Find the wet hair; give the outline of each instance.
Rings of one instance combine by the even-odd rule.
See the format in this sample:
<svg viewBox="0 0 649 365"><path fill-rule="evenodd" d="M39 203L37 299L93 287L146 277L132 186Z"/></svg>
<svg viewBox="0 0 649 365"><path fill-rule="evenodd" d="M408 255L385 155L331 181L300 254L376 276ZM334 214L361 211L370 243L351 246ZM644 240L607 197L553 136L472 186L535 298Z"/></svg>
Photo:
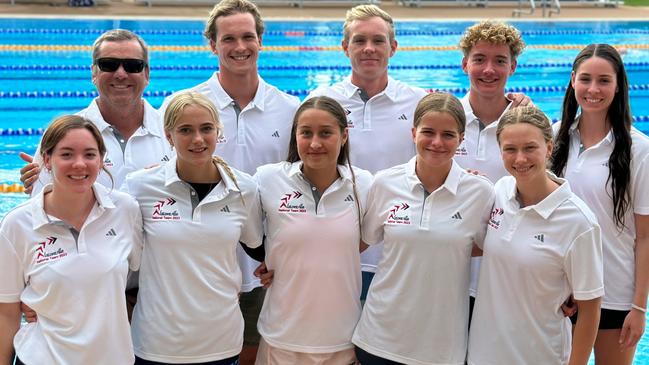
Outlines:
<svg viewBox="0 0 649 365"><path fill-rule="evenodd" d="M378 17L385 21L388 26L389 32L389 41L392 42L396 40L395 35L394 22L391 16L386 12L377 6L369 4L362 5L358 5L350 9L346 12L346 16L343 28L344 37L343 40L347 42L350 37L350 31L351 23L357 20L367 20L374 17Z"/></svg>
<svg viewBox="0 0 649 365"><path fill-rule="evenodd" d="M101 45L105 42L123 42L135 40L140 44L142 51L142 56L145 63L145 67L149 68L149 61L148 46L142 38L136 34L128 30L122 29L114 29L105 32L98 37L94 42L92 52L92 65L96 65L97 59L101 57L99 53Z"/></svg>
<svg viewBox="0 0 649 365"><path fill-rule="evenodd" d="M631 178L630 164L631 160L631 148L632 142L630 133L632 121L628 91L628 81L623 62L615 48L607 44L591 44L580 51L573 62L572 73L575 75L583 62L593 57L598 57L607 61L613 68L616 74L617 90L607 113L607 120L610 122L614 140L614 146L608 162L609 172L606 185L610 184L613 202L613 216L617 227L621 229L625 226L625 214L630 206L630 194L629 190ZM563 102L560 128L555 139L555 148L552 154L552 171L558 176L562 176L566 167L569 153L570 129L577 116L577 111L579 107L571 81L569 81Z"/></svg>
<svg viewBox="0 0 649 365"><path fill-rule="evenodd" d="M263 35L265 28L264 23L258 8L255 4L247 0L224 0L217 3L211 11L205 27L203 35L210 41L216 42L217 33L216 22L218 18L238 14L244 14L248 13L252 15L254 19L257 36L259 39Z"/></svg>
<svg viewBox="0 0 649 365"><path fill-rule="evenodd" d="M447 113L456 121L459 133L464 133L466 125L466 118L462 104L458 98L451 94L440 92L432 92L423 97L419 102L415 110L413 125L416 129L425 115L431 112Z"/></svg>
<svg viewBox="0 0 649 365"><path fill-rule="evenodd" d="M221 136L224 128L222 122L220 121L216 107L207 97L200 93L189 91L185 91L177 94L171 99L164 113L164 130L170 134L173 130L187 107L193 106L202 108L208 111L211 116L217 131L217 138ZM229 165L219 156L213 156L214 162L222 167L226 172L230 179L232 179L237 187L239 187L235 176Z"/></svg>
<svg viewBox="0 0 649 365"><path fill-rule="evenodd" d="M500 136L502 132L507 126L523 123L532 125L540 130L546 143L548 142L552 143L553 139L553 133L550 121L546 115L538 108L531 106L522 106L516 108L510 109L505 113L503 115L497 125L496 134L499 145L500 143Z"/></svg>
<svg viewBox="0 0 649 365"><path fill-rule="evenodd" d="M315 109L324 111L330 114L336 121L342 136L347 127L347 115L344 108L335 100L327 96L318 96L305 100L297 110L293 119L291 134L289 145L288 154L286 161L292 163L296 162L301 160L298 153L297 142L297 128L299 119L304 112L308 110ZM346 142L341 146L336 164L343 165L347 165L350 171L352 179L353 192L355 199L358 213L359 229L360 231L360 224L362 219L360 202L358 198L355 175L350 160L349 136Z"/></svg>
<svg viewBox="0 0 649 365"><path fill-rule="evenodd" d="M41 156L43 159L47 156L51 156L54 150L59 143L71 130L84 129L90 133L97 144L97 148L102 162L107 152L106 146L99 130L92 122L78 115L65 115L57 118L52 121L44 133L39 146ZM109 177L113 186L114 182L112 175L103 165L102 169Z"/></svg>
<svg viewBox="0 0 649 365"><path fill-rule="evenodd" d="M522 52L525 47L520 31L514 27L500 21L486 20L475 24L467 28L459 43L459 47L465 56L467 56L475 44L481 41L485 41L492 44L504 44L508 45L512 59L515 60Z"/></svg>

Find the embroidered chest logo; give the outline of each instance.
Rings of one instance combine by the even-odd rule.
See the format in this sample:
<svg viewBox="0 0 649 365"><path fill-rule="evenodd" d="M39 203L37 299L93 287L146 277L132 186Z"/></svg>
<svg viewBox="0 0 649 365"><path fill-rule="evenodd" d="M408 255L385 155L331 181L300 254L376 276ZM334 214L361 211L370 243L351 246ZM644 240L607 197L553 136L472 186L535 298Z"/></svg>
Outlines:
<svg viewBox="0 0 649 365"><path fill-rule="evenodd" d="M226 139L225 135L222 135L218 137L217 142L218 143L227 143L227 137Z"/></svg>
<svg viewBox="0 0 649 365"><path fill-rule="evenodd" d="M114 163L110 159L107 155L104 161L104 167L110 167L114 166Z"/></svg>
<svg viewBox="0 0 649 365"><path fill-rule="evenodd" d="M405 212L409 209L409 205L406 203L400 203L402 204L397 204L392 207L389 211L387 219L387 223L392 224L402 224L407 225L411 224L410 221L409 212Z"/></svg>
<svg viewBox="0 0 649 365"><path fill-rule="evenodd" d="M294 191L291 193L285 194L280 200L280 204L277 212L282 212L287 213L285 212L300 213L306 213L306 209L303 203L294 201L298 199L304 195L298 191Z"/></svg>
<svg viewBox="0 0 649 365"><path fill-rule="evenodd" d="M172 198L167 198L167 199L159 201L154 204L153 209L152 219L157 220L180 220L181 218L178 211L175 207L171 207L177 202Z"/></svg>
<svg viewBox="0 0 649 365"><path fill-rule="evenodd" d="M161 162L166 162L170 161L170 159L165 153L164 157L161 158Z"/></svg>
<svg viewBox="0 0 649 365"><path fill-rule="evenodd" d="M455 156L467 156L468 154L468 152L464 142L462 142L462 143L456 150Z"/></svg>
<svg viewBox="0 0 649 365"><path fill-rule="evenodd" d="M499 229L501 222L502 217L500 217L504 214L504 210L501 208L494 208L491 213L490 216L488 223L489 226L495 229Z"/></svg>
<svg viewBox="0 0 649 365"><path fill-rule="evenodd" d="M299 191L295 191L289 194L285 194L279 201L279 209L276 211L283 213L306 213L306 209L303 203L299 202L295 202L295 200L299 199L303 196Z"/></svg>
<svg viewBox="0 0 649 365"><path fill-rule="evenodd" d="M401 114L398 118L398 120L407 121L408 119L406 115L405 114Z"/></svg>
<svg viewBox="0 0 649 365"><path fill-rule="evenodd" d="M58 239L55 237L51 236L47 237L45 241L37 243L36 254L36 264L39 264L57 260L67 256L68 254L66 251L56 245L55 244Z"/></svg>

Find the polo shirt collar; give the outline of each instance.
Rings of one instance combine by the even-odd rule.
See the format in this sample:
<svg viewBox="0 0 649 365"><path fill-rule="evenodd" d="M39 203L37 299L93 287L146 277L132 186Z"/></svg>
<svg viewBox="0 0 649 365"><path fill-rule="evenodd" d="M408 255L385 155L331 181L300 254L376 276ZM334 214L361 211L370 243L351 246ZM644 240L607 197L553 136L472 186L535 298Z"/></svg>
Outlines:
<svg viewBox="0 0 649 365"><path fill-rule="evenodd" d="M302 171L303 161L297 161L290 164L288 175L290 177L298 176L302 177L306 179ZM352 181L352 175L350 170L348 166L338 164L337 167L338 172L342 180Z"/></svg>
<svg viewBox="0 0 649 365"><path fill-rule="evenodd" d="M469 100L470 92L469 92L460 100L465 112L467 125L471 123L479 123L479 118L475 115ZM502 113L495 122L484 128L488 128L491 126L497 127L498 122L502 117L511 107L512 103L510 101Z"/></svg>
<svg viewBox="0 0 649 365"><path fill-rule="evenodd" d="M440 188L444 188L452 194L456 196L459 184L464 171L453 159L451 168L446 179ZM418 186L424 187L416 173L416 156L407 162L405 167L407 184L412 192Z"/></svg>
<svg viewBox="0 0 649 365"><path fill-rule="evenodd" d="M211 88L216 98L216 104L219 110L223 110L232 104L234 100L230 96L223 88L218 78L218 72L215 72L211 79ZM258 74L258 87L254 97L249 107L258 109L263 112L265 108L265 102L267 87L267 85L263 79Z"/></svg>
<svg viewBox="0 0 649 365"><path fill-rule="evenodd" d="M53 187L53 183L48 183L32 200L31 208L32 220L32 226L34 230L36 230L43 226L51 223L51 221L44 209L44 198L45 194L51 191ZM115 208L114 202L111 199L109 190L105 187L98 183L94 183L92 188L97 202L100 208L107 209L111 209Z"/></svg>
<svg viewBox="0 0 649 365"><path fill-rule="evenodd" d="M359 87L353 84L351 80L351 74L342 81L343 90L344 90L343 94L349 99L353 98L354 96L358 94ZM387 96L390 100L395 101L398 95L398 91L396 85L396 81L388 75L388 83L386 87L382 92L376 95L383 95Z"/></svg>
<svg viewBox="0 0 649 365"><path fill-rule="evenodd" d="M160 132L161 128L157 125L152 125L152 123L160 123L161 118L157 115L150 115L153 113L157 113L153 107L144 99L142 99L144 109L142 125L139 129L145 133L142 134L150 134L161 138L165 136ZM93 123L99 130L102 134L107 129L113 127L107 122L106 122L99 109L97 102L97 98L95 98L87 109L85 117Z"/></svg>
<svg viewBox="0 0 649 365"><path fill-rule="evenodd" d="M569 129L569 133L570 135L579 136L579 132L578 128L579 124L579 117L577 117L573 122L570 127ZM596 144L599 145L605 143L610 144L614 142L614 138L612 129L611 129L604 138L603 140Z"/></svg>
<svg viewBox="0 0 649 365"><path fill-rule="evenodd" d="M181 179L178 175L176 167L177 161L177 156L175 156L164 164L165 186L169 186L175 183L181 183L185 184L186 182ZM216 165L220 175L226 191L240 191L233 179L228 175L224 167L216 162Z"/></svg>
<svg viewBox="0 0 649 365"><path fill-rule="evenodd" d="M569 183L564 179L559 177L548 171L547 173L549 177L560 185L556 190L551 193L544 199L540 202L534 205L523 208L521 209L533 210L537 212L542 218L547 220L554 211L564 202L572 196L572 192ZM520 206L516 198L517 192L515 180L512 176L511 178L513 182L507 196L509 201L516 206Z"/></svg>

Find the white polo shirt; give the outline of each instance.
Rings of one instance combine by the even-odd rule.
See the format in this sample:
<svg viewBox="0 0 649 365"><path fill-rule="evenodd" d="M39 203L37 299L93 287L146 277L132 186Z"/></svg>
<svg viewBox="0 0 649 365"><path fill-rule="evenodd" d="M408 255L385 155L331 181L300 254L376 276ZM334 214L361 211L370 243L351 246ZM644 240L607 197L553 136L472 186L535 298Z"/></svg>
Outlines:
<svg viewBox="0 0 649 365"><path fill-rule="evenodd" d="M146 245L143 255L139 278L140 290L132 321L132 330L135 355L146 360L169 363L194 363L214 361L238 355L242 348L244 325L238 302L238 295L241 285L241 272L237 263L236 249L240 241L254 248L261 244L262 232L259 198L255 183L249 175L233 169L238 186L230 178L220 165L219 170L222 180L200 203L195 191L178 177L176 170L176 158L168 163L151 169L143 170L127 175L124 188L138 200L143 217Z"/></svg>
<svg viewBox="0 0 649 365"><path fill-rule="evenodd" d="M602 296L604 292L600 230L594 215L582 200L575 195L566 181L549 175L562 185L537 204L521 208L517 200L515 179L508 175L495 184L496 200L491 215L483 248L484 253L480 275L480 282L470 332L468 363L475 365L529 364L567 364L571 349L571 324L560 308L563 302L572 294L576 300L591 300Z"/></svg>
<svg viewBox="0 0 649 365"><path fill-rule="evenodd" d="M378 173L368 196L369 205L363 221L363 240L369 244L384 241L383 256L371 285L361 318L354 333L353 342L367 352L399 363L416 364L464 364L468 339L469 299L466 294L469 288L470 261L473 242L482 243L493 202L494 194L492 185L485 177L472 175L454 163L444 184L427 196L424 187L415 173L416 156L409 162Z"/></svg>
<svg viewBox="0 0 649 365"><path fill-rule="evenodd" d="M48 184L33 198L17 207L6 215L0 227L0 265L2 272L0 283L0 302L7 303L23 302L37 313L39 321L22 326L13 340L16 353L25 364L132 364L134 360L130 331L125 303L125 293L128 270L138 270L142 248L142 221L137 203L129 195L114 191L109 191L99 184L93 186L97 203L92 209L76 238L68 225L44 212L44 191L51 191L52 185Z"/></svg>
<svg viewBox="0 0 649 365"><path fill-rule="evenodd" d="M372 178L369 172L354 168L356 183L356 195L353 187L351 171L345 166L337 166L340 177L325 191L317 203L311 185L301 173L302 161L294 163L283 162L260 167L255 177L259 184L262 205L266 220L266 263L269 269L275 270L274 280L267 292L258 322L258 330L268 344L284 350L309 353L329 353L352 348L351 337L361 312L360 299L361 286L359 248L360 238L358 202L363 215L367 194Z"/></svg>
<svg viewBox="0 0 649 365"><path fill-rule="evenodd" d="M615 144L612 131L600 142L580 153L580 139L577 121L570 127L570 138L569 155L565 170L565 177L569 181L576 195L585 201L595 214L602 229L602 235L604 259L604 280L606 291L601 307L613 310L631 310L635 287L635 240L636 236L634 214L649 215L649 194L646 189L649 185L649 138L633 127L631 131L632 146L631 151L631 177L629 189L631 204L625 215L625 226L621 231L615 223L613 212L613 205L611 185L607 181L609 172L608 161ZM558 122L554 128L560 127Z"/></svg>
<svg viewBox="0 0 649 365"><path fill-rule="evenodd" d="M219 139L215 153L220 156L232 166L251 175L255 173L257 167L265 164L278 162L286 159L288 152L293 117L300 103L298 98L282 92L259 77L259 85L254 98L248 105L243 108L238 116L234 106L235 102L225 91L220 84L218 78L218 73L214 73L212 77L205 82L184 91L192 91L200 93L209 98L217 107L220 119L224 126L223 136ZM252 274L259 263L251 258L239 247L237 252L243 275L243 282L242 291L247 292L259 286L259 280ZM159 111L162 119L168 103L177 93L165 99Z"/></svg>
<svg viewBox="0 0 649 365"><path fill-rule="evenodd" d="M389 77L387 87L380 93L374 96L365 103L360 96L360 88L351 83L351 75L344 80L331 86L322 86L311 92L307 98L318 96L328 96L339 102L347 112L351 159L352 164L373 173L406 162L416 154L411 131L413 126L414 112L419 101L427 94L426 90L411 86ZM362 271L374 272L381 257L382 245L376 245L365 250L361 256Z"/></svg>
<svg viewBox="0 0 649 365"><path fill-rule="evenodd" d="M143 123L128 140L121 142L114 133L113 127L103 119L95 99L90 105L76 114L90 120L99 130L103 138L107 151L104 161L104 166L112 176L113 180L102 170L96 181L109 188L118 189L128 173L150 166L168 161L174 155L165 137L163 128L159 114L147 101L143 99L144 109ZM38 193L44 185L51 182L51 177L43 167L38 178L34 185L32 196ZM43 166L43 162L40 152L40 143L33 160ZM124 151L121 147L125 143Z"/></svg>
<svg viewBox="0 0 649 365"><path fill-rule="evenodd" d="M469 100L469 92L460 100L464 109L466 120L466 125L464 139L456 151L454 159L459 165L466 169L476 170L485 175L493 184L502 177L509 175L503 164L496 133L498 123L503 114L510 109L511 103L508 105L499 118L488 125L481 130L480 120L474 113ZM478 284L478 279L480 268L481 257L473 257L471 265L471 283L469 291L471 296L475 297Z"/></svg>

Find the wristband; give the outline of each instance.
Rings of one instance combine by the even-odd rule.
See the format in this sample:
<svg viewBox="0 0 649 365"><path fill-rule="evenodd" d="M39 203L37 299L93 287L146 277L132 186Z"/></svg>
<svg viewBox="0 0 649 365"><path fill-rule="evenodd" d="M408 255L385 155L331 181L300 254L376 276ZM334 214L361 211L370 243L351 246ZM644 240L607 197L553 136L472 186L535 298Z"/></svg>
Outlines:
<svg viewBox="0 0 649 365"><path fill-rule="evenodd" d="M646 314L647 312L647 308L644 308L639 306L635 304L631 304L631 308L634 309L635 309Z"/></svg>

